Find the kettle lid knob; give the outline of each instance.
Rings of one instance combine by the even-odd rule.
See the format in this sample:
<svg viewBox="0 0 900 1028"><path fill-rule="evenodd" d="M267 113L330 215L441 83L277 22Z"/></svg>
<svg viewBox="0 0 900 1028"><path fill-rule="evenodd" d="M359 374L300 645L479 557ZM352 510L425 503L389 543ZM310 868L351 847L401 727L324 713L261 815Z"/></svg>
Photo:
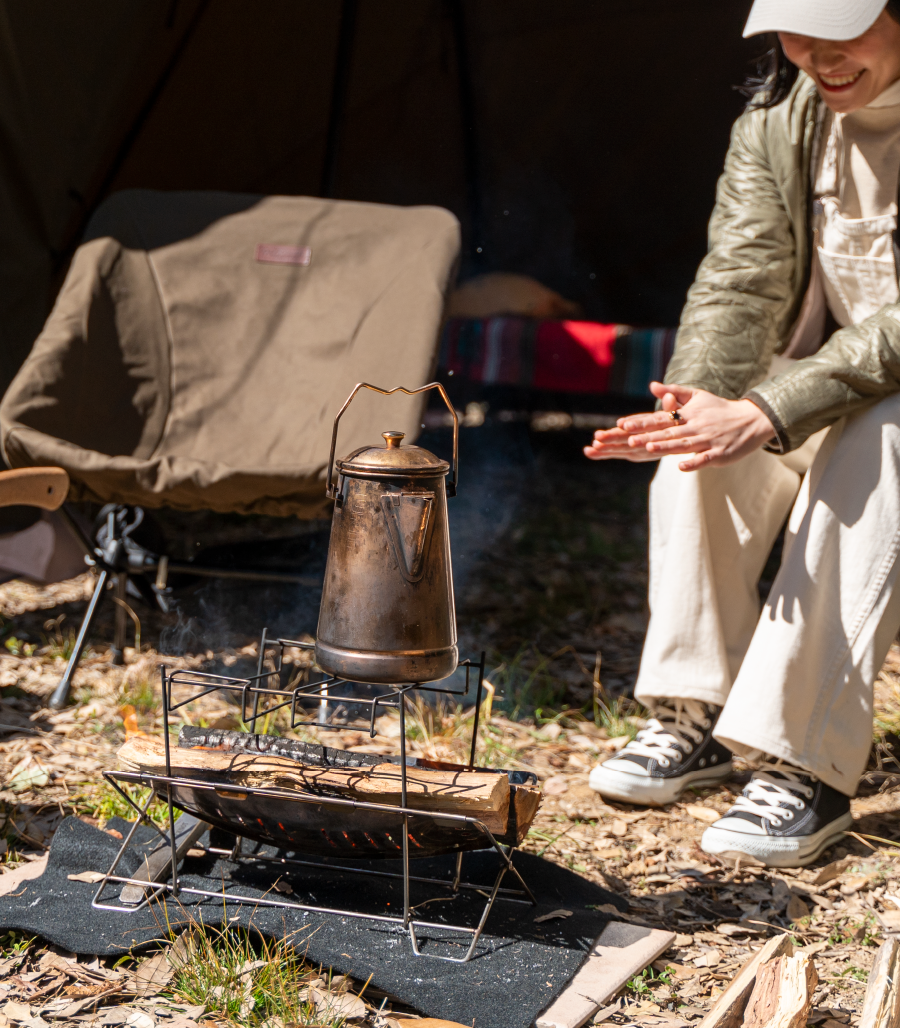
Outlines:
<svg viewBox="0 0 900 1028"><path fill-rule="evenodd" d="M386 440L387 449L399 448L402 440L405 436L404 432L392 430L393 431L387 431L382 433L382 437Z"/></svg>

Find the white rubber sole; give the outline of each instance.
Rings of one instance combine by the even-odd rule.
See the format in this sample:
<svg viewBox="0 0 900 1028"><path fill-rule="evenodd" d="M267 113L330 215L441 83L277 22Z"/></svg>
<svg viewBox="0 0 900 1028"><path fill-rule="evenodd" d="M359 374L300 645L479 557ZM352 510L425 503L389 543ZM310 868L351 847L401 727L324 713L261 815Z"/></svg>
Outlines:
<svg viewBox="0 0 900 1028"><path fill-rule="evenodd" d="M652 778L611 769L602 764L592 770L589 779L589 786L605 798L627 803L654 806L661 806L674 802L686 788L717 785L729 778L732 772L732 761L718 765L711 766L671 778Z"/></svg>
<svg viewBox="0 0 900 1028"><path fill-rule="evenodd" d="M717 829L714 824L705 830L700 845L704 851L728 863L733 865L739 857L750 857L770 867L792 867L805 866L819 857L824 850L842 838L845 832L853 823L851 814L847 813L811 836L783 837L744 834L728 829Z"/></svg>

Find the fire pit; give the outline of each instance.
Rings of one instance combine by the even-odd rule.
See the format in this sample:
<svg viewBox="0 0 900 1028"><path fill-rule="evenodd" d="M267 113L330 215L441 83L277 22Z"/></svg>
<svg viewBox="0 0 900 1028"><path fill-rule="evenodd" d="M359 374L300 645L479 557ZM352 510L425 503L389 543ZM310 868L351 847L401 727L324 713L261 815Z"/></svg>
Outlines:
<svg viewBox="0 0 900 1028"><path fill-rule="evenodd" d="M168 894L211 896L207 891L179 887L178 868L187 835L177 825L194 825L193 840L210 825L234 837L228 850L210 845L208 851L237 861L270 862L276 872L288 866L402 879L404 901L402 914L361 912L349 909L327 909L282 898L249 899L223 891L221 899L392 922L407 931L415 954L458 962L470 959L496 899L535 904L534 896L513 864L513 852L526 834L541 799L533 773L476 767L475 749L483 688L484 660L459 662L466 682L384 686L375 694L333 695L337 686L350 691L355 684L319 671L311 680L286 682L285 649L311 650L315 644L289 639L268 640L265 631L260 642L257 674L245 679L197 672L162 670L163 740L134 740L120 751L121 768L104 774L138 815L93 900L95 909L137 911ZM406 756L406 698L417 690L463 697L474 690L475 714L469 764L460 765ZM399 713L401 750L399 758L336 749L254 732L259 720L289 706L291 729L312 724L319 730L342 730L364 723L374 739L378 714L393 709ZM176 747L170 744L170 716L174 711L216 689L240 698L242 718L250 733L183 727ZM145 860L144 873L130 879L115 873L140 824L153 825L147 813L153 794L168 803L168 834L154 825L161 838L154 871L152 857ZM475 925L418 920L416 909L449 892L451 897L478 892L487 898ZM420 952L416 931L462 933L471 937L464 957ZM488 849L496 853L497 873L493 883L470 883L463 881L463 852ZM414 859L455 852L455 872L445 879L414 875ZM432 886L435 893L414 907L410 902L410 882ZM153 792L142 808L128 795L125 784L149 786ZM360 865L375 858L401 860L399 874ZM278 847L277 857L245 851L244 841ZM502 888L505 876L511 875L518 888ZM176 823L175 810L186 812Z"/></svg>
<svg viewBox="0 0 900 1028"><path fill-rule="evenodd" d="M269 897L250 902L394 923L405 929L418 956L417 929L448 930L472 936L464 957L424 954L460 963L469 960L496 899L536 903L511 858L537 812L541 796L534 774L475 767L475 755L485 662L458 659L446 500L456 494L458 471L458 417L441 384L387 390L359 382L334 418L327 474L327 494L335 504L316 643L261 637L256 675L246 678L162 669L164 740L132 740L119 753L121 768L105 775L139 815L92 901L96 908L137 910L167 892L212 896L210 892L178 886L178 860L210 825L234 836L231 849L210 849L233 859L272 860L279 866L324 867L347 875L366 874L403 879L403 915L325 908ZM383 431L385 447L367 446L335 461L340 420L362 388L384 395L439 390L454 424L451 464L418 446L402 444L403 432ZM457 696L467 695L475 672L475 721L467 766L406 758L406 711L407 696L418 690ZM319 730L342 729L366 707L370 737L375 738L378 710L399 712L400 758L366 755L286 741L255 733L259 719L289 706L291 729L313 722ZM184 730L175 749L169 739L169 713L214 690L240 695L241 718L252 734ZM127 783L145 785L168 803L168 832L135 878L118 877L116 870L140 823L147 823L150 800L140 809L121 787ZM413 912L439 897L410 904L412 881L459 894L462 889L487 899L474 926L418 921ZM462 882L463 853L483 848L495 852L498 872L492 884ZM410 875L410 859L456 853L455 871L445 880ZM285 649L314 651L316 675L285 675ZM400 859L401 874L359 866L372 859ZM241 854L244 840L279 849L277 857ZM466 688L453 688L450 675L463 668ZM118 905L106 894L113 882L122 885ZM515 878L522 889L501 889L506 874ZM249 902L245 897L226 893L223 881L223 902ZM176 829L174 809L185 811Z"/></svg>

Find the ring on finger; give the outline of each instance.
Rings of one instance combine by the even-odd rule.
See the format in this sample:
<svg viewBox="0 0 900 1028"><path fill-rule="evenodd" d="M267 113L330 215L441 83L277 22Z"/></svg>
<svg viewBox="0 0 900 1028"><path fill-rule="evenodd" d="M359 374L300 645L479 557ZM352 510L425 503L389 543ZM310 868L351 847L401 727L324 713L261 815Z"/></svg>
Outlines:
<svg viewBox="0 0 900 1028"><path fill-rule="evenodd" d="M675 424L680 425L685 423L685 420L679 410L674 410L668 412L669 417Z"/></svg>

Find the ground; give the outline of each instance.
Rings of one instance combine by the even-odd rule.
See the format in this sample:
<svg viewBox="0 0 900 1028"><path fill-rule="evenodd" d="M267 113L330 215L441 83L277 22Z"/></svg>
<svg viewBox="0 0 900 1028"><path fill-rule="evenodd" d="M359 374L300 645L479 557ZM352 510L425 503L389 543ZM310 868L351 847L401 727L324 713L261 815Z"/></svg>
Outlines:
<svg viewBox="0 0 900 1028"><path fill-rule="evenodd" d="M900 650L893 647L876 685L876 742L871 767L853 804L854 830L810 869L775 872L756 867L727 868L706 856L698 847L703 828L729 805L752 769L743 761L725 788L696 791L662 811L604 803L587 785L589 768L618 749L641 726L643 713L629 698L646 620L646 489L650 468L580 464L573 432L546 433L533 437L535 464L503 532L479 558L458 598L461 643L468 652L487 651L492 692L483 705L478 762L537 772L546 798L524 846L601 883L628 900L626 920L678 932L674 947L623 991L614 1007L600 1014L608 1023L687 1024L701 1017L738 968L769 935L786 931L815 958L820 976L810 1023L857 1023L874 948L900 924L900 782L890 745L900 716ZM162 732L157 667L234 667L255 665L257 643L236 633L208 649L196 646L196 624L180 653L170 642L181 615L157 616L135 605L143 634L120 668L108 663L109 617L101 627L76 677L73 705L56 714L44 707L73 643L71 632L91 590L90 574L46 589L15 581L0 587L4 647L0 649L0 848L5 872L42 857L62 816L73 813L99 826L127 809L100 777L129 732ZM68 1002L72 1018L89 1018L99 995L102 1023L189 1028L192 1022L341 1024L337 1002L348 1016L361 982L330 980L328 971L286 961L284 951L261 953L239 937L191 939L203 957L142 967L150 986L135 984L134 962L74 961L40 943L6 935L0 944L0 1021L39 1028ZM415 704L410 725L410 752L444 759L462 757L470 739L473 708ZM213 695L178 712L193 724L237 727L237 707ZM397 720L384 716L374 745L362 732L346 731L328 744L397 752ZM391 1008L390 999L367 990L369 1023L379 1023L371 1007ZM288 734L280 714L266 728ZM281 991L291 1001L252 1001ZM194 596L195 620L210 613ZM392 1019L412 1013L394 1004Z"/></svg>

